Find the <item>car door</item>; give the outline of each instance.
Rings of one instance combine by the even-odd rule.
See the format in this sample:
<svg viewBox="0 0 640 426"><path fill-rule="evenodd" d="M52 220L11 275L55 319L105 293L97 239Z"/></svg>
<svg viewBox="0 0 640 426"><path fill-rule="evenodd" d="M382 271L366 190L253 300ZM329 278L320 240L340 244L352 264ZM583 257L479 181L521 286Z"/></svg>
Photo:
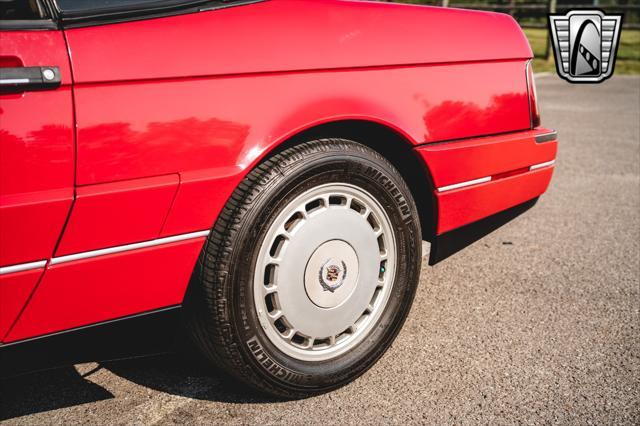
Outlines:
<svg viewBox="0 0 640 426"><path fill-rule="evenodd" d="M78 37L102 34L108 27L117 30L114 39L91 43L89 48L98 54L109 50L114 43L137 43L130 36L143 32L155 6L167 4L172 15L175 6L180 13L197 12L190 4L202 4L203 0L114 0L109 2L85 0L55 0L55 13L66 42L73 75L73 98L76 158L74 202L50 261L39 284L5 339L7 343L113 320L178 305L182 302L188 281L210 225L161 234L181 182L179 171L186 169L177 164L182 155L176 151L182 141L174 126L154 125L151 133L142 131L136 119L140 117L156 118L157 112L166 106L146 101L135 93L145 90L147 76L144 69L130 81L77 79L84 68L102 67L109 76L117 76L119 69L131 60L131 54L123 53L106 65L85 54L78 46ZM138 110L135 114L115 117L114 113L128 108L133 102ZM93 149L105 153L104 157L88 155ZM153 46L164 46L164 40L156 39Z"/></svg>
<svg viewBox="0 0 640 426"><path fill-rule="evenodd" d="M57 244L74 198L74 136L73 125L72 80L68 55L64 36L51 19L45 5L35 0L4 0L0 5L0 342L4 338L36 286Z"/></svg>

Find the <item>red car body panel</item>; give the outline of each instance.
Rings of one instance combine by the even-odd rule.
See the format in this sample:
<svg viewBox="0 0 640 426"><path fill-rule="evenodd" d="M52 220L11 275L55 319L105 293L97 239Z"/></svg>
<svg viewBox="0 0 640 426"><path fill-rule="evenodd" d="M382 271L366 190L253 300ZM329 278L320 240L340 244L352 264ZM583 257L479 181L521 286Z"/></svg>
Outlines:
<svg viewBox="0 0 640 426"><path fill-rule="evenodd" d="M0 95L0 266L23 264L50 258L62 231L73 200L74 190L74 126L70 67L63 33L56 31L14 31L0 33L0 67L43 66L55 64L59 66L62 84L56 91L30 92ZM44 265L40 264L34 269L0 275L0 342L15 321L35 287L44 269Z"/></svg>
<svg viewBox="0 0 640 426"><path fill-rule="evenodd" d="M80 84L91 83L202 77L228 75L394 66L399 65L526 59L532 56L528 42L515 21L508 15L456 9L446 9L367 2L330 0L271 0L243 7L235 7L193 14L68 30L66 34L73 56L75 81Z"/></svg>
<svg viewBox="0 0 640 426"><path fill-rule="evenodd" d="M61 232L73 199L74 181L74 155L73 112L70 69L66 46L62 33L55 31L30 32L26 31L1 33L0 52L0 66L40 66L56 64L60 67L62 86L55 91L29 92L14 94L3 94L0 102L0 140L2 144L0 159L0 223L2 227L0 234L0 266L16 264L44 259L50 257Z"/></svg>
<svg viewBox="0 0 640 426"><path fill-rule="evenodd" d="M77 188L76 199L63 236L54 255L59 256L126 244L130 242L152 240L159 236L174 198L179 182L178 174L95 185L81 186ZM116 208L119 206L126 206L126 208Z"/></svg>
<svg viewBox="0 0 640 426"><path fill-rule="evenodd" d="M534 137L550 133L547 128L490 137L474 138L453 143L431 144L420 147L417 151L429 166L434 185L438 188L487 176L495 176L505 172L526 168L532 165L544 163L555 159L557 150L557 142L553 141L542 143L537 143Z"/></svg>
<svg viewBox="0 0 640 426"><path fill-rule="evenodd" d="M549 166L543 169L526 172L494 181L437 194L438 215L440 219L437 225L437 233L441 234L471 223L535 198L545 192L552 177L553 167Z"/></svg>
<svg viewBox="0 0 640 426"><path fill-rule="evenodd" d="M400 137L424 166L424 186L431 184L439 235L541 195L549 184L553 165L530 171L530 167L554 160L557 142L536 143L535 136L549 131L531 128L526 66L533 53L514 20L507 15L379 3L340 1L272 0L238 7L152 19L71 29L2 33L1 66L60 66L64 84L55 90L1 95L0 218L0 305L7 314L0 319L0 340L9 343L182 303L191 272L205 240L201 232L210 229L236 186L255 165L294 136L323 124L356 120L386 127ZM491 181L443 192L443 187L488 176ZM15 273L13 265L43 260L36 270ZM100 251L142 242L148 245L115 253ZM193 235L178 243L164 237Z"/></svg>
<svg viewBox="0 0 640 426"><path fill-rule="evenodd" d="M199 230L210 229L231 194L243 176L237 174L234 167L226 172L220 169L211 170L209 169L180 173L181 183L168 216L161 232L161 237L167 237L173 235L182 234Z"/></svg>
<svg viewBox="0 0 640 426"><path fill-rule="evenodd" d="M557 141L538 143L534 137L550 133L549 129L537 129L529 131L448 143L425 145L417 149L429 168L435 187L440 188L459 183L490 177L489 182L444 192L435 191L439 218L435 232L439 235L527 201L545 192L551 179L553 168L550 164L538 170L530 171L530 167L551 162L556 158L557 148Z"/></svg>
<svg viewBox="0 0 640 426"><path fill-rule="evenodd" d="M529 129L529 108L523 60L486 64L467 64L443 66L401 67L382 70L340 71L277 75L267 75L81 85L76 89L78 166L77 183L83 185L179 172L209 169L212 178L233 174L242 175L275 146L300 131L330 121L357 119L376 122L397 129L413 144ZM82 56L74 53L74 59L83 60ZM424 84L436 80L438 85Z"/></svg>
<svg viewBox="0 0 640 426"><path fill-rule="evenodd" d="M196 238L191 240L138 250L49 266L37 289L17 322L4 340L9 342L77 327L181 303L190 277L205 238Z"/></svg>
<svg viewBox="0 0 640 426"><path fill-rule="evenodd" d="M19 272L0 276L0 341L2 341L18 316L39 280L42 275L44 268L40 268L32 270Z"/></svg>

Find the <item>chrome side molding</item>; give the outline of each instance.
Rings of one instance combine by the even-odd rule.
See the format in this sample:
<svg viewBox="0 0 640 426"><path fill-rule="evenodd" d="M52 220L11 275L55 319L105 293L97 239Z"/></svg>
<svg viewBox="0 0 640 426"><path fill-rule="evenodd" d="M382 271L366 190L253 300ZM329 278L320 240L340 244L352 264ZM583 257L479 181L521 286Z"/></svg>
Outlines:
<svg viewBox="0 0 640 426"><path fill-rule="evenodd" d="M47 262L46 260L38 261L20 264L2 267L0 267L0 275L8 274L11 273L27 271L31 270L44 268Z"/></svg>
<svg viewBox="0 0 640 426"><path fill-rule="evenodd" d="M444 186L437 189L438 192L443 192L451 190L465 187L473 185L487 182L491 181L491 176L487 176L489 177L485 177L476 179L455 184Z"/></svg>
<svg viewBox="0 0 640 426"><path fill-rule="evenodd" d="M531 171L539 169L545 167L553 165L555 162L555 160L551 160L546 162L537 164L530 166L529 170Z"/></svg>
<svg viewBox="0 0 640 426"><path fill-rule="evenodd" d="M117 253L129 251L172 243L192 239L209 236L210 231L206 230L155 239L147 241L112 247L67 255L58 257L50 258L49 265L53 265L65 263L77 260L92 258ZM44 268L47 264L47 260L38 261L2 267L0 267L0 275L31 270Z"/></svg>
<svg viewBox="0 0 640 426"><path fill-rule="evenodd" d="M197 238L201 237L208 236L210 231L206 230L207 231L201 231L167 237L141 242L101 249L84 252L52 258L49 264L53 265L84 259L96 257L150 247Z"/></svg>
<svg viewBox="0 0 640 426"><path fill-rule="evenodd" d="M489 176L467 181L466 181L437 188L437 192L444 192L452 190L466 187L482 183L485 183L493 180L492 176ZM554 165L556 160L549 161L529 166L529 171L533 171L542 168Z"/></svg>

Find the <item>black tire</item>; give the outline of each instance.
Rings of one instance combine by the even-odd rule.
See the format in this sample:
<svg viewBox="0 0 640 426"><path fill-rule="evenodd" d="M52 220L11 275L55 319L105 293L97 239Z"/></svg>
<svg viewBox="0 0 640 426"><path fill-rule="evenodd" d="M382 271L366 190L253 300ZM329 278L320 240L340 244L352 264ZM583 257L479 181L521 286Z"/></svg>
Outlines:
<svg viewBox="0 0 640 426"><path fill-rule="evenodd" d="M298 398L335 389L358 377L374 364L390 346L408 315L417 287L421 262L421 230L415 203L406 184L397 170L380 154L361 144L344 139L321 139L291 147L267 159L248 174L235 191L218 217L195 270L185 305L189 330L196 344L207 358L232 376L262 392L285 398ZM390 296L381 317L366 339L350 351L328 361L309 362L290 357L275 347L266 336L257 319L252 287L257 252L265 233L281 207L307 189L330 182L343 182L361 187L374 196L387 213L396 234L398 264Z"/></svg>

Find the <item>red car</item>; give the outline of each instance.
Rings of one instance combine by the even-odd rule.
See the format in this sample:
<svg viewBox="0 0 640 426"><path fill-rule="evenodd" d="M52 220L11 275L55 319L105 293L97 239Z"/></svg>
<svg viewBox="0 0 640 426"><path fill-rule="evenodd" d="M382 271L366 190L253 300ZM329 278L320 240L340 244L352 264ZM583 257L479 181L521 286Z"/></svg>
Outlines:
<svg viewBox="0 0 640 426"><path fill-rule="evenodd" d="M0 340L4 349L42 337L180 307L191 337L204 356L244 382L273 395L296 397L337 388L366 371L390 346L406 318L419 281L422 239L431 242L431 264L441 259L506 213L526 205L547 190L557 150L556 132L540 127L528 41L509 15L376 2L327 0L210 1L162 0L2 0L0 16Z"/></svg>

